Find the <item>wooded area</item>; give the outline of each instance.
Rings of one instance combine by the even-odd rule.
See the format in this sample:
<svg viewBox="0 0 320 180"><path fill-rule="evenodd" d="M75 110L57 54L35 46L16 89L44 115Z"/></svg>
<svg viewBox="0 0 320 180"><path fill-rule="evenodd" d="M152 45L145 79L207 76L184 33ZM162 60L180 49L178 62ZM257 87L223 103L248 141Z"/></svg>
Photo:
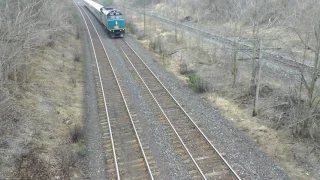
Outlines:
<svg viewBox="0 0 320 180"><path fill-rule="evenodd" d="M28 82L28 66L32 60L32 55L46 53L58 53L60 52L48 51L43 47L48 47L53 46L55 36L59 36L60 31L67 31L69 26L67 20L69 16L66 12L64 1L60 1L40 0L6 0L0 2L0 43L0 89L0 104L5 104L15 97L12 95Z"/></svg>
<svg viewBox="0 0 320 180"><path fill-rule="evenodd" d="M246 93L253 103L252 112L253 117L263 113L264 109L270 109L270 104L263 104L263 102L259 102L259 93L264 86L275 88L268 85L271 82L265 78L261 80L262 77L268 76L264 71L268 58L264 52L271 52L300 63L310 66L310 69L299 67L298 70L289 70L293 67L287 66L285 71L291 71L293 72L283 74L290 77L292 81L288 86L284 87L282 94L277 94L271 107L279 117L270 117L270 119L277 118L277 122L284 128L292 129L292 133L299 136L310 137L316 141L320 134L319 98L320 90L318 81L319 67L320 33L320 2L311 0L304 1L300 0L267 1L257 0L208 0L199 2L195 0L186 0L162 1L158 2L147 0L133 0L133 6L139 8L157 9L154 13L160 17L167 17L175 22L175 38L178 43L185 43L183 28L178 27L177 23L186 23L200 30L209 31L223 38L227 38L235 43L232 48L220 48L224 54L230 54L230 60L227 69L230 73L231 77L225 85L227 87L232 84L231 88L236 89L243 86L243 83L247 84L244 78L244 69L239 68L239 58L252 59L250 64L247 64L247 67L251 66L250 84L246 85ZM151 34L154 34L152 25L148 26L152 28L148 30L144 27L143 34L147 31ZM197 45L205 44L202 38L199 35ZM277 98L288 99L277 104ZM251 48L243 49L240 44L245 44ZM213 54L209 47L208 54ZM123 0L118 3L122 5L125 1ZM147 23L144 16L144 24L149 24ZM180 34L176 31L180 29ZM280 108L286 106L284 110ZM244 58L242 54L246 54Z"/></svg>
<svg viewBox="0 0 320 180"><path fill-rule="evenodd" d="M163 0L159 3L151 0L133 0L130 5L127 0L118 0L119 7L127 5L123 10L127 12L128 30L135 34L137 38L145 47L159 55L158 61L167 69L185 82L198 93L206 92L201 95L216 106L249 136L270 156L282 163L288 173L293 177L297 175L298 179L305 177L304 172L299 170L298 166L309 167L310 172L319 174L320 144L320 113L319 98L320 92L319 73L320 2L311 0L292 0L274 1L252 0L206 0L201 2L194 0L179 0L169 1ZM168 24L151 16L169 19L172 23ZM207 35L208 31L213 36Z"/></svg>
<svg viewBox="0 0 320 180"><path fill-rule="evenodd" d="M61 62L71 58L66 52L57 50L64 39L70 37L74 39L80 39L74 21L74 10L72 5L72 1L58 0L2 0L0 3L0 168L0 179L43 179L55 177L60 177L63 179L68 179L72 176L70 168L76 161L74 151L70 144L68 138L61 137L56 133L63 128L53 123L59 120L60 116L42 117L45 113L52 112L41 108L48 103L54 104L58 97L41 100L44 94L49 97L53 94L47 86L49 80L46 76L50 76L51 80L55 78L55 74L69 70L66 66L74 61L79 61L79 55L75 54L69 62ZM76 136L78 142L79 140L81 129L77 126L70 130L70 136ZM62 68L56 72L51 69L44 71L49 63L57 64L56 68L60 68L60 61ZM73 86L76 84L75 79L77 73L74 73ZM61 83L63 83L64 74L61 74ZM65 84L64 87L69 87L69 84ZM60 142L62 138L65 142ZM71 137L71 143L74 143ZM73 67L74 71L77 67ZM49 141L47 136L50 136Z"/></svg>

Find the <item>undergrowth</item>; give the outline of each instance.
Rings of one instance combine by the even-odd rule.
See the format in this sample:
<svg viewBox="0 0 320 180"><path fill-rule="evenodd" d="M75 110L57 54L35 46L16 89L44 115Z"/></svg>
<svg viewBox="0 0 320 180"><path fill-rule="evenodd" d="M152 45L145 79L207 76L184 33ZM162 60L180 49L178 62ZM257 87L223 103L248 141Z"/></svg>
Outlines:
<svg viewBox="0 0 320 180"><path fill-rule="evenodd" d="M186 77L188 77L187 82L190 88L191 87L195 92L199 93L202 93L207 91L208 90L208 86L207 82L198 75L196 74L191 74Z"/></svg>

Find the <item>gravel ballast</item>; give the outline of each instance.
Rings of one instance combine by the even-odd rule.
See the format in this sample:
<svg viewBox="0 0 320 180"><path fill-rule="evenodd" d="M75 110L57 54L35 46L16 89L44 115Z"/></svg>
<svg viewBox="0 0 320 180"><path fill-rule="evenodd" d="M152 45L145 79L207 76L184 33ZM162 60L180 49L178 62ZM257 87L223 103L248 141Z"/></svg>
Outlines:
<svg viewBox="0 0 320 180"><path fill-rule="evenodd" d="M85 84L84 111L85 115L84 126L86 147L87 161L87 166L88 168L85 172L87 177L91 179L96 179L98 180L107 179L107 175L105 169L106 166L105 161L105 156L101 134L100 124L98 110L96 91L95 81L94 76L94 72L96 71L96 67L92 58L91 53L92 46L89 42L87 31L83 21L81 21L81 32L83 44L83 48L85 72Z"/></svg>
<svg viewBox="0 0 320 180"><path fill-rule="evenodd" d="M245 134L236 128L234 124L221 114L217 109L201 98L184 84L185 83L177 79L171 74L165 71L162 66L154 61L155 58L149 53L138 43L128 36L126 40L140 56L172 94L184 109L188 112L191 117L197 124L220 152L224 154L224 157L239 175L245 179L289 179L285 172L261 151L259 149L256 144L251 141Z"/></svg>
<svg viewBox="0 0 320 180"><path fill-rule="evenodd" d="M194 120L221 153L223 153L225 158L238 174L245 179L290 179L287 175L273 162L262 152L258 148L252 141L239 130L215 108L192 91L182 81L178 80L171 74L165 71L158 63L154 62L154 57L150 54L138 43L128 36L125 39L139 54L157 76ZM173 146L168 140L167 133L162 125L155 118L142 91L137 83L128 66L116 51L112 56L117 56L118 61L112 62L117 74L125 83L126 89L131 89L131 94L130 98L135 104L129 103L129 108L136 113L139 118L140 124L143 130L142 136L142 140L148 143L152 156L159 169L161 179L190 179ZM106 179L104 155L98 117L94 84L92 70L94 70L89 55L86 55L86 110L86 120L85 127L87 134L87 143L89 166L89 170L91 179ZM115 50L112 44L111 39L108 38L100 25L97 25L98 31L104 33L103 40L105 47ZM85 52L89 52L90 46L87 46Z"/></svg>
<svg viewBox="0 0 320 180"><path fill-rule="evenodd" d="M148 101L142 90L139 86L137 81L132 73L132 69L119 55L119 53L113 53L109 55L110 59L117 60L112 62L112 64L116 73L118 79L122 81L125 86L120 88L128 90L130 95L131 96L127 97L128 105L131 113L137 115L136 119L139 119L139 124L142 129L142 133L138 133L143 143L147 143L152 157L156 164L159 172L159 179L190 179L186 170L186 169L181 162L179 156L173 146L163 125L159 121L148 103ZM113 45L111 39L105 38L103 40L108 52L117 52L116 48Z"/></svg>

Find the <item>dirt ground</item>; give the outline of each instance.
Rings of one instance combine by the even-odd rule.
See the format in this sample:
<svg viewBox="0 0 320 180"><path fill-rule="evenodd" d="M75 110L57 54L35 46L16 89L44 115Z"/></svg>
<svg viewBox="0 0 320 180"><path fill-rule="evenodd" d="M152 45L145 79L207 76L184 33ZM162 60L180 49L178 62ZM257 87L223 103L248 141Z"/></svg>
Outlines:
<svg viewBox="0 0 320 180"><path fill-rule="evenodd" d="M150 19L147 19L148 36L145 38L142 37L143 29L138 27L143 27L143 18L140 16L136 17L130 14L135 23L135 33L137 38L143 46L151 52L156 53L157 59L166 69L180 79L187 83L187 79L186 75L181 75L180 71L182 62L186 62L189 68L188 71L197 72L213 71L218 73L205 74L206 77L220 85L222 90L213 90L200 95L213 104L212 105L220 109L222 113L251 138L259 147L263 151L270 157L281 167L287 172L291 179L317 179L318 170L319 164L318 157L311 153L314 144L308 139L300 139L292 135L289 129L284 128L276 129L273 127L271 122L267 121L265 117L252 117L252 104L248 103L243 106L239 102L233 98L235 92L226 92L231 87L225 84L225 78L219 78L231 75L225 72L229 70L225 63L220 60L226 57L220 56L216 56L206 55L202 52L214 47L208 47L202 44L199 49L192 49L189 45L198 43L191 37L184 33L180 33L179 37L184 38L183 42L177 44L174 40L174 32L166 27ZM272 85L266 86L266 95L273 91L276 93L281 91L281 82L273 81ZM269 103L267 97L262 103ZM239 88L246 85L241 84ZM246 74L242 78L246 79ZM208 56L204 59L202 56Z"/></svg>
<svg viewBox="0 0 320 180"><path fill-rule="evenodd" d="M76 127L79 131L80 137L83 118L83 67L81 55L79 49L81 49L81 42L69 33L65 33L55 39L51 46L43 48L43 53L32 56L32 61L28 66L28 83L24 85L18 94L16 110L19 111L19 121L15 123L13 129L0 136L0 139L4 138L8 145L4 151L7 158L0 162L1 166L0 177L5 179L10 178L16 179L12 172L19 173L16 168L15 170L17 158L30 151L36 151L35 155L37 159L30 159L30 161L36 161L40 163L44 174L50 174L49 177L62 178L71 177L71 179L78 179L82 176L81 165L85 155L85 148L81 140L75 142L72 140ZM31 174L31 167L22 167L20 173L25 170ZM33 164L33 168L40 168L40 164ZM26 160L23 164L31 163Z"/></svg>
<svg viewBox="0 0 320 180"><path fill-rule="evenodd" d="M32 75L30 78L31 84L31 88L26 94L26 101L24 102L28 108L32 108L41 123L38 127L45 132L39 138L41 139L39 143L46 144L47 153L47 158L48 158L57 163L55 168L59 168L59 162L65 155L55 156L56 151L64 151L70 148L70 150L74 153L69 156L75 156L73 160L75 164L71 168L70 172L71 176L75 178L81 176L80 168L78 163L82 160L83 154L85 150L81 141L73 143L71 133L78 127L82 128L83 114L83 68L81 55L79 51L81 48L81 42L73 36L64 35L67 36L62 39L58 38L53 49L56 53L49 53L42 56L36 57L33 63ZM75 160L79 158L80 161Z"/></svg>

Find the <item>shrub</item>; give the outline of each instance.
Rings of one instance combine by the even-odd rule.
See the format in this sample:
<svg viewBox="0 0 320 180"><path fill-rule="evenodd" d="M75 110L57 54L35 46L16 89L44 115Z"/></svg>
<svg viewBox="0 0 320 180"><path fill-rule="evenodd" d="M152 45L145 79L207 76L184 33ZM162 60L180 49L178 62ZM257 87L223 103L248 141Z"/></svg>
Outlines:
<svg viewBox="0 0 320 180"><path fill-rule="evenodd" d="M86 148L85 144L81 141L77 143L77 149L76 150L78 155L82 157L84 157L86 154Z"/></svg>
<svg viewBox="0 0 320 180"><path fill-rule="evenodd" d="M39 155L42 153L43 149L39 147L32 143L29 143L26 147L26 151L20 154L15 157L15 169L11 178L8 179L27 179L25 180L32 179L50 179L49 164ZM32 146L33 147L28 147L28 146Z"/></svg>
<svg viewBox="0 0 320 180"><path fill-rule="evenodd" d="M84 134L84 132L81 126L77 125L76 125L73 127L75 128L70 131L70 136L72 143L76 143L80 141L82 138L83 140Z"/></svg>
<svg viewBox="0 0 320 180"><path fill-rule="evenodd" d="M195 74L192 74L187 76L188 77L187 82L190 88L191 87L195 92L200 93L202 93L206 91L207 91L208 87L207 89L207 82L202 79L201 78L199 75Z"/></svg>
<svg viewBox="0 0 320 180"><path fill-rule="evenodd" d="M80 33L79 29L77 29L76 34L76 39L79 40L80 38Z"/></svg>
<svg viewBox="0 0 320 180"><path fill-rule="evenodd" d="M126 25L126 29L132 34L136 34L138 30L137 29L134 23L130 21L131 22L127 22Z"/></svg>
<svg viewBox="0 0 320 180"><path fill-rule="evenodd" d="M62 179L70 179L70 178L72 174L72 168L70 167L74 167L77 161L77 157L76 156L75 151L73 151L71 146L68 144L64 144L66 145L61 145L58 147L54 149L56 161L58 163L54 165L57 169L57 176L58 174L61 178Z"/></svg>
<svg viewBox="0 0 320 180"><path fill-rule="evenodd" d="M187 74L188 70L187 64L185 63L180 63L180 66L179 71L181 75Z"/></svg>
<svg viewBox="0 0 320 180"><path fill-rule="evenodd" d="M76 62L80 62L80 57L79 53L74 53L73 58L74 61Z"/></svg>

